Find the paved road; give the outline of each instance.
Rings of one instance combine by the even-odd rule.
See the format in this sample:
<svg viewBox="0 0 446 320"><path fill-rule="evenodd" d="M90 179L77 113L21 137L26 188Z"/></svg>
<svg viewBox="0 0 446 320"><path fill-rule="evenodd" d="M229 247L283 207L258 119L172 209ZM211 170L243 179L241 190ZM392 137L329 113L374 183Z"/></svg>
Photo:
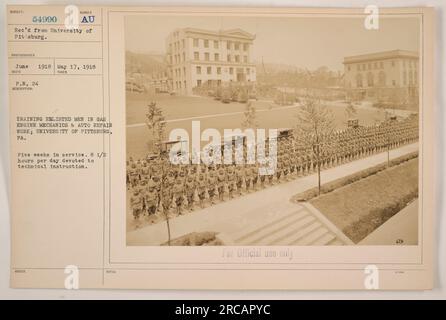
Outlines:
<svg viewBox="0 0 446 320"><path fill-rule="evenodd" d="M283 210L288 210L291 204L289 200L294 194L304 191L317 185L317 175L313 174L274 186L203 209L195 211L170 220L172 239L194 231L236 232L262 220L270 220L272 216L279 214ZM385 152L322 171L321 176L322 184L379 164L387 161L387 153ZM127 245L157 245L167 241L166 223L163 222L148 226L127 233ZM418 142L390 151L390 158L392 159L418 150Z"/></svg>

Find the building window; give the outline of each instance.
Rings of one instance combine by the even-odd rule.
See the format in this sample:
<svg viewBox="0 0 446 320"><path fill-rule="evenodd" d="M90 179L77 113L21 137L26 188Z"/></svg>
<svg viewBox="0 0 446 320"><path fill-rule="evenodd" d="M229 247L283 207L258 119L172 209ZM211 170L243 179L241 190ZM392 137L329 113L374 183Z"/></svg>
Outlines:
<svg viewBox="0 0 446 320"><path fill-rule="evenodd" d="M194 47L198 47L199 45L199 39L195 39L197 38L193 39L193 43Z"/></svg>
<svg viewBox="0 0 446 320"><path fill-rule="evenodd" d="M392 85L395 86L396 86L396 81L394 80L392 80Z"/></svg>
<svg viewBox="0 0 446 320"><path fill-rule="evenodd" d="M412 86L413 84L413 75L412 71L409 71L409 85Z"/></svg>
<svg viewBox="0 0 446 320"><path fill-rule="evenodd" d="M221 86L222 81L221 80L217 80L217 86Z"/></svg>
<svg viewBox="0 0 446 320"><path fill-rule="evenodd" d="M368 63L368 70L371 70L371 63Z"/></svg>
<svg viewBox="0 0 446 320"><path fill-rule="evenodd" d="M360 65L357 65L357 71L360 71Z"/></svg>
<svg viewBox="0 0 446 320"><path fill-rule="evenodd" d="M418 81L418 75L417 71L414 71L414 84L417 85Z"/></svg>
<svg viewBox="0 0 446 320"><path fill-rule="evenodd" d="M240 46L240 45L237 41L234 45L234 49L237 50L239 50Z"/></svg>
<svg viewBox="0 0 446 320"><path fill-rule="evenodd" d="M248 74L249 76L250 72L250 68L246 68L246 74Z"/></svg>
<svg viewBox="0 0 446 320"><path fill-rule="evenodd" d="M236 63L240 62L240 56L239 55L235 55L235 62L238 62Z"/></svg>
<svg viewBox="0 0 446 320"><path fill-rule="evenodd" d="M209 40L205 39L204 42L204 46L205 48L209 48Z"/></svg>
<svg viewBox="0 0 446 320"><path fill-rule="evenodd" d="M217 49L219 48L219 42L215 40L214 43L214 48Z"/></svg>
<svg viewBox="0 0 446 320"><path fill-rule="evenodd" d="M349 66L347 67L348 71L351 71L351 67Z"/></svg>
<svg viewBox="0 0 446 320"><path fill-rule="evenodd" d="M233 67L229 68L229 74L231 74L232 76L234 69L232 68Z"/></svg>
<svg viewBox="0 0 446 320"><path fill-rule="evenodd" d="M207 73L209 76L212 72L212 67L208 66L207 69Z"/></svg>
<svg viewBox="0 0 446 320"><path fill-rule="evenodd" d="M215 61L219 61L219 54L217 53L214 54L214 59Z"/></svg>
<svg viewBox="0 0 446 320"><path fill-rule="evenodd" d="M227 49L230 50L231 48L231 42L229 41L227 41Z"/></svg>
<svg viewBox="0 0 446 320"><path fill-rule="evenodd" d="M362 74L358 73L356 77L356 87L360 88L363 87L363 83Z"/></svg>
<svg viewBox="0 0 446 320"><path fill-rule="evenodd" d="M248 57L246 56L244 56L244 63L248 63Z"/></svg>
<svg viewBox="0 0 446 320"><path fill-rule="evenodd" d="M227 61L230 62L231 62L231 55L227 55Z"/></svg>
<svg viewBox="0 0 446 320"><path fill-rule="evenodd" d="M362 70L366 70L366 64L363 64L362 66Z"/></svg>
<svg viewBox="0 0 446 320"><path fill-rule="evenodd" d="M183 75L186 76L186 69L184 66L183 71Z"/></svg>
<svg viewBox="0 0 446 320"><path fill-rule="evenodd" d="M376 61L374 64L374 69L377 69L378 67L378 65Z"/></svg>
<svg viewBox="0 0 446 320"><path fill-rule="evenodd" d="M183 55L183 62L186 61L186 56L184 52Z"/></svg>
<svg viewBox="0 0 446 320"><path fill-rule="evenodd" d="M221 74L221 67L217 67L217 74Z"/></svg>
<svg viewBox="0 0 446 320"><path fill-rule="evenodd" d="M243 49L244 51L248 51L248 43L244 43L243 45Z"/></svg>
<svg viewBox="0 0 446 320"><path fill-rule="evenodd" d="M199 60L199 52L194 52L194 60Z"/></svg>
<svg viewBox="0 0 446 320"><path fill-rule="evenodd" d="M197 86L200 87L202 83L202 81L201 80L197 80Z"/></svg>
<svg viewBox="0 0 446 320"><path fill-rule="evenodd" d="M392 67L396 66L395 65L395 62L393 60L391 63Z"/></svg>
<svg viewBox="0 0 446 320"><path fill-rule="evenodd" d="M373 87L374 85L374 78L373 73L369 72L367 75L367 83L368 87Z"/></svg>
<svg viewBox="0 0 446 320"><path fill-rule="evenodd" d="M380 68L383 69L384 67L384 63L382 62L380 62Z"/></svg>
<svg viewBox="0 0 446 320"><path fill-rule="evenodd" d="M384 72L382 71L380 71L378 76L379 78L379 85L381 86L385 86L386 84L386 76Z"/></svg>
<svg viewBox="0 0 446 320"><path fill-rule="evenodd" d="M209 53L206 52L205 55L205 61L209 61L210 60L210 56Z"/></svg>
<svg viewBox="0 0 446 320"><path fill-rule="evenodd" d="M186 90L187 89L186 82L185 80L184 82L184 89Z"/></svg>
<svg viewBox="0 0 446 320"><path fill-rule="evenodd" d="M407 84L407 74L405 70L403 73L403 85L406 86Z"/></svg>
<svg viewBox="0 0 446 320"><path fill-rule="evenodd" d="M199 66L196 67L196 72L197 74L201 74L201 67Z"/></svg>
<svg viewBox="0 0 446 320"><path fill-rule="evenodd" d="M183 38L182 43L182 47L184 50L185 46L185 41Z"/></svg>

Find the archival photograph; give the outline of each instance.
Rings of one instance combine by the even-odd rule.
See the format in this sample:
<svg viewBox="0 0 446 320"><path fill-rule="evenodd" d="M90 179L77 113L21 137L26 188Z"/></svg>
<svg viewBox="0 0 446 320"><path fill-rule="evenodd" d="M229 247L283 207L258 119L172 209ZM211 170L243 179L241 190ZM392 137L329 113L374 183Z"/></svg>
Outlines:
<svg viewBox="0 0 446 320"><path fill-rule="evenodd" d="M419 245L419 141L421 61L420 21L418 17L390 15L380 17L379 21L366 21L363 16L348 15L294 16L131 15L125 17L126 211L126 246L370 246L394 245L405 246Z"/></svg>

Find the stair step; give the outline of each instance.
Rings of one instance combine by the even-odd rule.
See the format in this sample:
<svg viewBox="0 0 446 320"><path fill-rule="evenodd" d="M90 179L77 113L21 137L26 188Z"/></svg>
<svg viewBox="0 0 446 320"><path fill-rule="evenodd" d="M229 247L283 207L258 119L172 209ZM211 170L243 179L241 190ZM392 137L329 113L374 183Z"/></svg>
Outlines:
<svg viewBox="0 0 446 320"><path fill-rule="evenodd" d="M240 242L245 240L259 232L261 232L273 226L279 222L289 220L289 221L293 220L296 216L296 214L306 213L302 208L293 208L287 212L272 216L270 221L266 224L264 223L250 226L232 234L231 236L235 242Z"/></svg>
<svg viewBox="0 0 446 320"><path fill-rule="evenodd" d="M308 234L312 232L314 230L321 227L322 225L319 221L315 219L315 220L302 228L287 237L286 241L286 245L292 245L300 239L304 237Z"/></svg>
<svg viewBox="0 0 446 320"><path fill-rule="evenodd" d="M306 215L301 218L289 224L282 227L282 228L278 229L271 233L259 239L258 239L251 243L253 245L287 245L285 240L303 228L317 220L312 215Z"/></svg>
<svg viewBox="0 0 446 320"><path fill-rule="evenodd" d="M283 231L271 237L268 244L271 245L288 245L290 241L290 237L293 237L300 232L300 231L305 229L310 225L316 222L317 224L317 221L315 217L310 215L305 217L296 223L283 230Z"/></svg>
<svg viewBox="0 0 446 320"><path fill-rule="evenodd" d="M237 243L243 242L245 244L252 244L257 243L266 237L281 230L282 229L294 224L295 223L309 215L309 213L303 210L293 214L284 218L280 217L268 224L268 226L260 229L256 229L251 232L247 235L236 240Z"/></svg>
<svg viewBox="0 0 446 320"><path fill-rule="evenodd" d="M328 233L317 239L313 242L310 244L313 246L321 246L326 245L331 241L335 239L336 239L336 237L333 233L329 232Z"/></svg>
<svg viewBox="0 0 446 320"><path fill-rule="evenodd" d="M295 245L299 245L303 246L311 244L312 242L316 240L320 237L329 232L328 229L327 229L321 225L320 226L320 227L313 230L309 233L294 243Z"/></svg>

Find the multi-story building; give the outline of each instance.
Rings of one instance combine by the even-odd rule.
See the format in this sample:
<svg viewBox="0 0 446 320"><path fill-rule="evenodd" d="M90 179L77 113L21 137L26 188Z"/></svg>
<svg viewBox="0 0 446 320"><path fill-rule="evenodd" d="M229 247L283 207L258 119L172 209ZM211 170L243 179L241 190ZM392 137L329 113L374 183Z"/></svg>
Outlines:
<svg viewBox="0 0 446 320"><path fill-rule="evenodd" d="M345 71L344 80L347 99L352 100L393 101L403 103L412 98L417 99L418 95L419 76L419 58L418 53L409 51L397 50L368 54L345 57L343 62Z"/></svg>
<svg viewBox="0 0 446 320"><path fill-rule="evenodd" d="M256 68L252 58L252 49L255 35L249 33L240 29L213 31L190 28L185 28L176 30L169 35L166 42L167 57L167 61L169 68L169 77L171 80L171 89L175 92L188 95L192 94L195 87L206 86L220 86L226 83L233 82L256 82Z"/></svg>

